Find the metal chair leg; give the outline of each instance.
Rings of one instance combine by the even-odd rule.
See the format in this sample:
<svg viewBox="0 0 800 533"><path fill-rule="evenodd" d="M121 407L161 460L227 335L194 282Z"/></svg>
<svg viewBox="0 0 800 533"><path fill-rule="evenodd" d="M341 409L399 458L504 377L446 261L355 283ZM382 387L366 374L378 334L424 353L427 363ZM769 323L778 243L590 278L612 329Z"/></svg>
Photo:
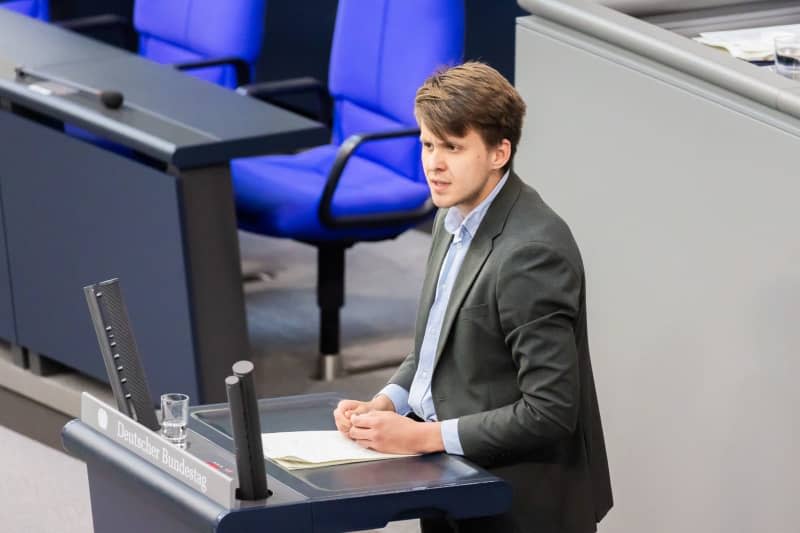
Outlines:
<svg viewBox="0 0 800 533"><path fill-rule="evenodd" d="M345 247L340 245L318 245L318 274L317 291L318 305L320 309L320 342L319 377L326 381L330 381L344 372L340 354L340 309L344 304L344 291Z"/></svg>

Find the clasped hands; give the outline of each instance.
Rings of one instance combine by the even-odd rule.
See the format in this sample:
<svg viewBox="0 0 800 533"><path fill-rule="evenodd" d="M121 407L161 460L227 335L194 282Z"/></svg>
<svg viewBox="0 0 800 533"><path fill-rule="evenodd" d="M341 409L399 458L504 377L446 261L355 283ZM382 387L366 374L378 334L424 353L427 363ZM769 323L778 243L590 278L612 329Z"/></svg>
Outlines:
<svg viewBox="0 0 800 533"><path fill-rule="evenodd" d="M368 402L353 400L341 400L333 412L337 430L363 447L386 453L407 454L430 453L444 450L439 422L418 422L396 413L392 402L386 395L380 394Z"/></svg>

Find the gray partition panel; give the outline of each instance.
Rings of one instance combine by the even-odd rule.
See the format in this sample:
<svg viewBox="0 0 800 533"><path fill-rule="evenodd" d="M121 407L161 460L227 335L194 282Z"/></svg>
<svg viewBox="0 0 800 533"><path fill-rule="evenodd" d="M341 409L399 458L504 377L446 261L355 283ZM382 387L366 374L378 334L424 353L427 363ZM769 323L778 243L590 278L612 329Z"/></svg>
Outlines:
<svg viewBox="0 0 800 533"><path fill-rule="evenodd" d="M585 3L580 0L519 0L522 5L541 18L574 31L580 40L582 36L591 37L610 44L719 87L743 96L756 102L800 117L800 94L797 83L732 57L728 54L693 41L685 37L603 6ZM773 3L765 1L764 6L769 10ZM748 16L752 17L754 12L748 11Z"/></svg>
<svg viewBox="0 0 800 533"><path fill-rule="evenodd" d="M714 7L754 3L754 0L670 0L666 1L662 0L591 0L595 3L604 5L625 13L637 15L646 15L668 13Z"/></svg>
<svg viewBox="0 0 800 533"><path fill-rule="evenodd" d="M18 343L105 381L105 372L82 291L84 285L119 276L151 389L154 394L177 390L198 398L198 384L184 261L177 197L177 179L9 113L0 113L0 138L14 139L14 143L0 143L0 158L4 170L0 176L17 321Z"/></svg>
<svg viewBox="0 0 800 533"><path fill-rule="evenodd" d="M800 246L798 242L800 185L797 155L800 151L800 119L648 58L538 17L527 17L518 22L516 84L529 107L515 168L571 224L586 264L590 340L616 504L600 527L600 532L796 533L800 517L797 496L800 388L796 384L800 369Z"/></svg>
<svg viewBox="0 0 800 533"><path fill-rule="evenodd" d="M13 305L11 290L11 281L9 276L7 247L6 243L5 214L2 202L2 186L4 170L4 165L0 157L0 338L8 340L12 342L16 342L16 332Z"/></svg>

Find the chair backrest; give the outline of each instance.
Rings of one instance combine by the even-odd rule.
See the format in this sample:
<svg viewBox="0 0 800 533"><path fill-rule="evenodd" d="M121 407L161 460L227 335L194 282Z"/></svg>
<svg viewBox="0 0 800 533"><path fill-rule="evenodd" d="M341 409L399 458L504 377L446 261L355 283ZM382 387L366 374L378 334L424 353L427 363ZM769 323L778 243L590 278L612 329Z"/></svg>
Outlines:
<svg viewBox="0 0 800 533"><path fill-rule="evenodd" d="M139 53L149 59L162 63L177 63L233 56L243 59L253 65L257 59L262 42L266 0L136 0L134 8L134 25L139 35ZM236 85L235 70L230 66L191 70L187 73L232 89Z"/></svg>
<svg viewBox="0 0 800 533"><path fill-rule="evenodd" d="M333 143L339 144L352 134L414 127L413 103L417 88L438 68L460 62L463 53L464 33L464 0L339 0L329 68L329 89L334 100ZM419 140L410 138L367 144L357 153L414 180L424 181L420 163Z"/></svg>
<svg viewBox="0 0 800 533"><path fill-rule="evenodd" d="M49 0L10 0L12 1L0 2L0 8L4 8L36 18L46 21L49 20Z"/></svg>

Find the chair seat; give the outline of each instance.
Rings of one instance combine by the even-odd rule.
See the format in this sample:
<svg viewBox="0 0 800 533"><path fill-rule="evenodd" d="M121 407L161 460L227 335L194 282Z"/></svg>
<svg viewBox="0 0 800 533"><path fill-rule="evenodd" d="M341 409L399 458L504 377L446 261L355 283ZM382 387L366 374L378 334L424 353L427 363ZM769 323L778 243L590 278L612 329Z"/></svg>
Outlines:
<svg viewBox="0 0 800 533"><path fill-rule="evenodd" d="M378 240L396 237L412 225L408 224L385 228L329 229L322 225L318 213L320 201L329 170L335 158L338 147L334 145L325 145L298 154L286 156L267 156L237 159L230 162L239 222L242 229L279 237L285 237L312 242L351 240ZM354 155L348 161L333 199L332 210L336 216L403 211L420 207L429 196L427 185L410 179L367 159Z"/></svg>

